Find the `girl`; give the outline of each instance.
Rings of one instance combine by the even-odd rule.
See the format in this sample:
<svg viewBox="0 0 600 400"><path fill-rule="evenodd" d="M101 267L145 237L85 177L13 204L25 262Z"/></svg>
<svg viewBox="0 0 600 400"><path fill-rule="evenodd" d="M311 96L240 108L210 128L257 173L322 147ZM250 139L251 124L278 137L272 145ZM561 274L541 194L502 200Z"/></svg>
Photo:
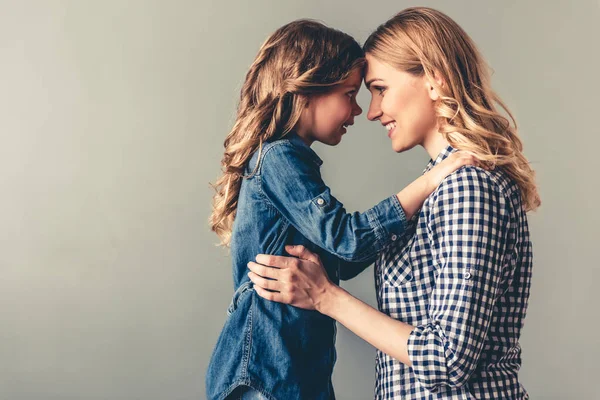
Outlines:
<svg viewBox="0 0 600 400"><path fill-rule="evenodd" d="M363 213L348 214L322 181L319 170L322 161L309 146L316 141L331 145L338 144L347 128L362 111L355 100L361 83L365 56L361 48L350 36L313 21L301 20L285 25L270 36L260 50L246 77L242 90L236 123L225 141L222 176L217 182L211 224L223 244L231 247L235 291L225 324L210 361L206 379L207 397L211 399L251 397L287 400L298 399L334 399L331 381L332 370L335 360L335 321L321 314L267 301L256 295L247 274L247 265L257 253L282 255L286 244L301 243L327 261L326 273L333 282L338 282L339 271L345 271L348 262L371 263L383 247L399 239L405 230L406 221L447 174L468 163L474 163L473 158L465 154L454 156L401 191Z"/></svg>
<svg viewBox="0 0 600 400"><path fill-rule="evenodd" d="M393 149L399 153L421 144L432 157L426 172L446 161L456 149L468 150L487 163L497 166L493 171L467 166L448 176L426 200L417 218L411 221L408 234L386 247L377 261L375 271L379 312L351 296L328 278L321 267L328 263L301 245L286 250L300 259L260 255L250 267L256 293L264 298L319 311L337 320L377 348L375 398L380 399L525 399L529 397L517 378L522 356L519 341L528 302L532 267L532 252L526 214L540 205L533 172L524 156L513 118L490 86L487 67L471 39L452 19L438 11L427 8L410 8L401 12L381 26L369 37L364 46L367 61L366 84L372 95L368 118L382 123L388 129ZM498 112L497 105L505 109L513 124Z"/></svg>

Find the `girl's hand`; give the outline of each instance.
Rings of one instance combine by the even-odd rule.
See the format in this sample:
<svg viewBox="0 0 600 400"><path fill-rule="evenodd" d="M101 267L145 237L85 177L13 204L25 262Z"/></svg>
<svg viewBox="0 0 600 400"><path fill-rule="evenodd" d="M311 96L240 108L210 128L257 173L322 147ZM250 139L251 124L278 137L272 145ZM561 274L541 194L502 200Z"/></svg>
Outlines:
<svg viewBox="0 0 600 400"><path fill-rule="evenodd" d="M256 257L256 263L252 262L247 264L250 271L248 275L254 284L254 288L257 294L265 299L295 306L300 308L319 311L326 296L327 291L334 285L329 279L319 257L302 246L286 246L286 251L294 257L275 256L261 254Z"/></svg>
<svg viewBox="0 0 600 400"><path fill-rule="evenodd" d="M481 167L481 163L477 160L473 154L463 151L458 151L451 154L445 159L425 174L428 178L430 184L432 188L437 188L446 177L463 166L470 165Z"/></svg>

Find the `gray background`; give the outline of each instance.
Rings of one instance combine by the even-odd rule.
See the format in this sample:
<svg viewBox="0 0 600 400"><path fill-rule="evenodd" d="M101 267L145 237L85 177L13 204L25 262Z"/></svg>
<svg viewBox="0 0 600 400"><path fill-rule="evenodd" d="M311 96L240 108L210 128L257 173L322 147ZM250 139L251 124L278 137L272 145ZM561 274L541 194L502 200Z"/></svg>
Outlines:
<svg viewBox="0 0 600 400"><path fill-rule="evenodd" d="M204 399L204 374L232 293L229 259L207 226L212 193L208 185L218 174L223 140L231 125L242 79L265 36L284 23L300 17L314 17L355 36L360 41L394 13L415 3L407 1L266 1L236 2L182 1L0 1L0 400L37 399ZM516 115L528 157L537 171L544 206L529 216L535 252L535 270L529 310L522 339L524 358L521 378L534 399L599 399L597 386L599 347L598 300L592 289L598 274L597 242L600 223L597 209L599 54L599 1L573 1L421 2L443 10L460 23L475 40L494 69L494 85ZM429 158L421 148L399 155L393 153L383 128L361 116L337 149L314 146L325 161L324 174L335 195L351 210L364 210L404 186L419 174ZM339 359L334 376L339 399L372 399L374 349L340 326L338 338ZM375 305L371 268L345 288ZM366 111L369 96L363 87L358 100Z"/></svg>

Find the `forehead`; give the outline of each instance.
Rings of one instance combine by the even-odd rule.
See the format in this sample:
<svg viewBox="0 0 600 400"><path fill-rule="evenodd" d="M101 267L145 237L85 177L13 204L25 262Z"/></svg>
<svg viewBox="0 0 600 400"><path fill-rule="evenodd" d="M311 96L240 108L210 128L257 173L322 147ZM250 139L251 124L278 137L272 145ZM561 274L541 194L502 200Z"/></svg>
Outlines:
<svg viewBox="0 0 600 400"><path fill-rule="evenodd" d="M383 79L383 77L388 76L394 71L394 68L387 64L381 61L367 53L366 58L367 61L365 71L365 82L376 78Z"/></svg>
<svg viewBox="0 0 600 400"><path fill-rule="evenodd" d="M362 71L358 69L354 69L348 78L342 82L340 86L345 87L360 87L363 77Z"/></svg>
<svg viewBox="0 0 600 400"><path fill-rule="evenodd" d="M404 71L397 69L391 65L367 54L367 65L365 71L365 84L375 82L382 81L385 85L402 86L409 85L414 86L418 85L427 77L423 76L416 76Z"/></svg>

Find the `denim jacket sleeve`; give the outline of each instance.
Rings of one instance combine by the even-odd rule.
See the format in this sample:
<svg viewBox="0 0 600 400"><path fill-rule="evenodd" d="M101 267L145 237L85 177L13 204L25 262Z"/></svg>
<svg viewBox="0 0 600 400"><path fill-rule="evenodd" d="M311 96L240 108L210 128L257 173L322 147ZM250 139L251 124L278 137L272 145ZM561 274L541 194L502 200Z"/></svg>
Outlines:
<svg viewBox="0 0 600 400"><path fill-rule="evenodd" d="M267 200L302 234L309 240L320 247L343 260L355 262L373 261L378 252L387 244L405 231L406 225L405 214L396 196L391 196L363 213L347 213L342 204L331 194L329 189L322 180L319 166L308 151L288 142L281 142L266 150L261 161L260 173L261 189Z"/></svg>

